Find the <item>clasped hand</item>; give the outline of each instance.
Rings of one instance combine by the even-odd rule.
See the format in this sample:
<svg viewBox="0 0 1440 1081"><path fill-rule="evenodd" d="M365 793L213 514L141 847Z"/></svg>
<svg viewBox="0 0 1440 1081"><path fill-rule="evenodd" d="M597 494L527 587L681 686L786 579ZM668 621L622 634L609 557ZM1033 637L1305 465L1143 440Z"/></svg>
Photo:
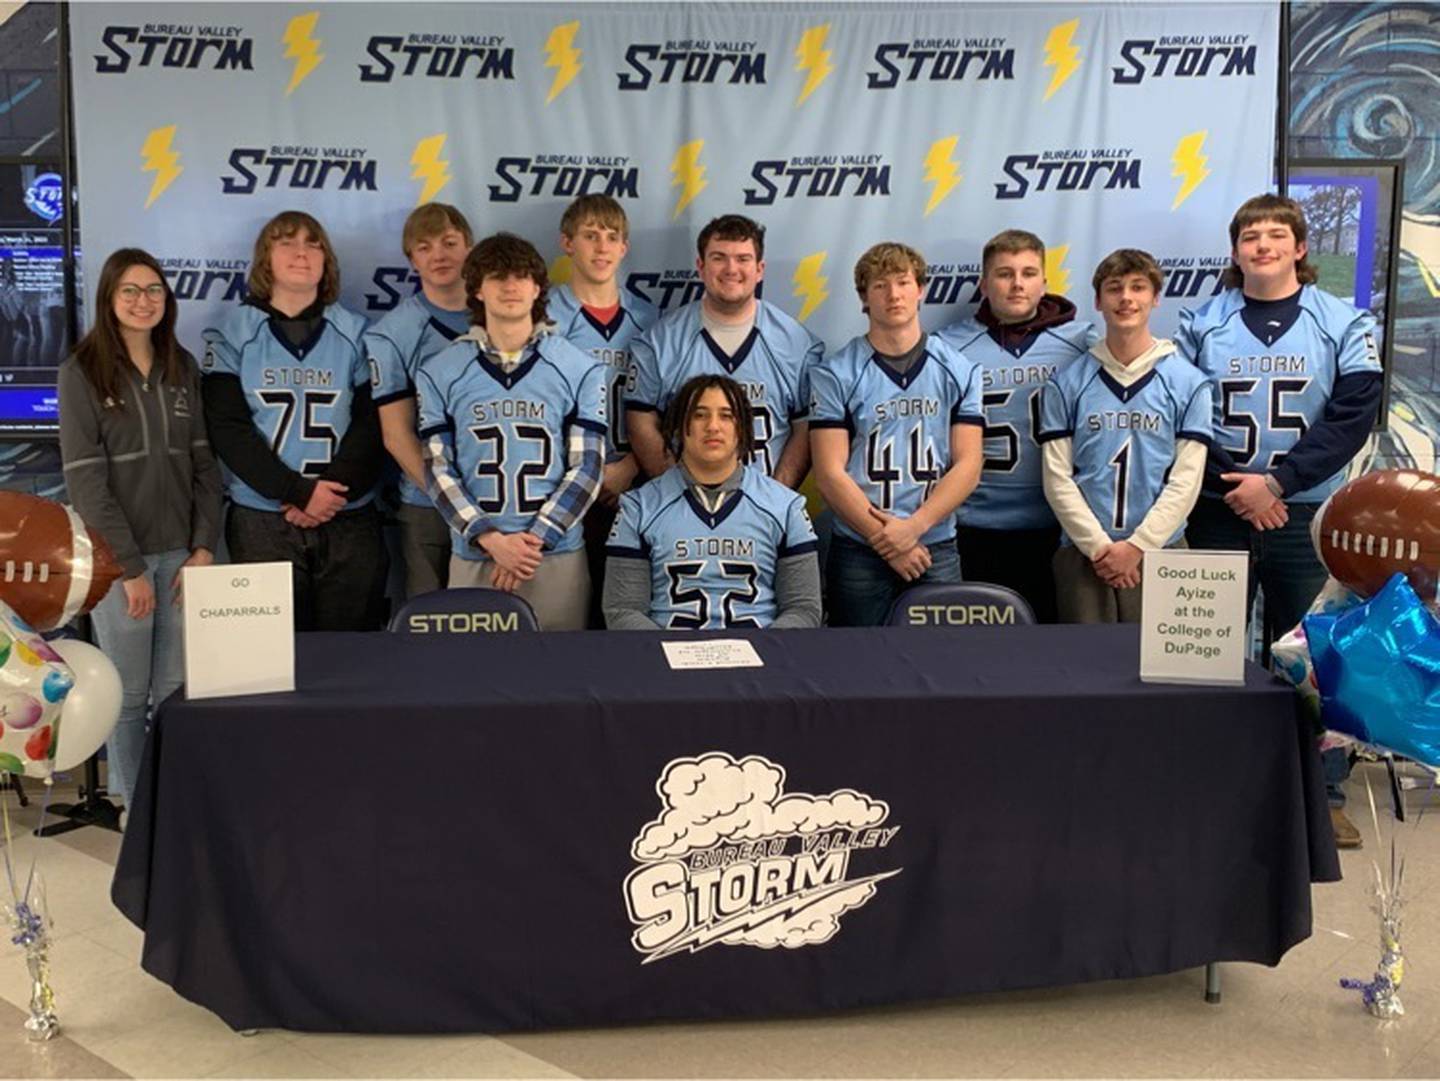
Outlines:
<svg viewBox="0 0 1440 1081"><path fill-rule="evenodd" d="M904 581L915 581L928 570L932 561L928 548L919 542L923 531L913 517L898 517L871 506L868 511L879 527L868 537L868 543Z"/></svg>
<svg viewBox="0 0 1440 1081"><path fill-rule="evenodd" d="M1252 473L1224 473L1220 479L1235 485L1224 497L1225 504L1238 516L1245 520L1254 528L1261 531L1281 528L1288 520L1288 510L1283 500L1275 495L1268 485L1265 475Z"/></svg>

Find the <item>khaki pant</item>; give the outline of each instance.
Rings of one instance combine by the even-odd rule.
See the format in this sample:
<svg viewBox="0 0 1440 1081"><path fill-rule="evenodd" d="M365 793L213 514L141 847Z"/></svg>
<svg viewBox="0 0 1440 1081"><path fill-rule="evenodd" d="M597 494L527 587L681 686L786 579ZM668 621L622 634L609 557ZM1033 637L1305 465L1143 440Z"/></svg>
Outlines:
<svg viewBox="0 0 1440 1081"><path fill-rule="evenodd" d="M407 598L446 587L451 551L451 534L448 526L439 512L432 507L422 507L401 503L396 513L400 531L402 556L404 561Z"/></svg>
<svg viewBox="0 0 1440 1081"><path fill-rule="evenodd" d="M563 554L546 553L534 576L514 592L529 603L534 610L542 630L585 630L591 587L586 552L581 549ZM468 560L452 555L449 566L449 587L492 587L493 560Z"/></svg>
<svg viewBox="0 0 1440 1081"><path fill-rule="evenodd" d="M1141 620L1143 586L1127 589L1114 589L1098 578L1089 559L1073 546L1067 544L1060 547L1053 558L1059 619L1063 623L1137 623ZM1189 547L1183 538L1169 547L1182 548Z"/></svg>

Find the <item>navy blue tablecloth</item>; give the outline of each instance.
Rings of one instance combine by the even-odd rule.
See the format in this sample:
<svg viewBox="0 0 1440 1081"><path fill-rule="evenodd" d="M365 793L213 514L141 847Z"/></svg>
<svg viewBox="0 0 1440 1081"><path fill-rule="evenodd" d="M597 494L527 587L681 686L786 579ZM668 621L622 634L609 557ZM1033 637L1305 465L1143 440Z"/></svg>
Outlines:
<svg viewBox="0 0 1440 1081"><path fill-rule="evenodd" d="M1318 756L1290 689L1251 666L1243 688L1142 685L1135 627L1017 627L746 632L764 668L671 672L654 633L437 636L311 634L298 636L295 693L166 703L152 732L113 887L114 903L145 932L143 967L234 1027L363 1032L488 1031L666 1018L773 1014L1167 972L1215 961L1273 963L1311 931L1310 883L1339 878Z"/></svg>

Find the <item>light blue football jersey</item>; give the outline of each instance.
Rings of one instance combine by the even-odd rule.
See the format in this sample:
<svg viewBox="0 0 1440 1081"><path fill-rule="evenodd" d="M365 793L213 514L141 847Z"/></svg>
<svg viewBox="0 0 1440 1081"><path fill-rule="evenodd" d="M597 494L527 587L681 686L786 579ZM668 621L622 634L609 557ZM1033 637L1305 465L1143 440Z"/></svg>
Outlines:
<svg viewBox="0 0 1440 1081"><path fill-rule="evenodd" d="M324 320L310 340L293 346L265 311L248 303L227 309L215 326L202 331L206 349L203 367L206 372L238 376L256 426L283 464L307 477L318 478L325 472L349 427L354 389L369 384L370 374L361 340L366 327L365 318L335 303L324 308ZM265 497L226 470L228 495L236 504L250 509L279 512L282 503ZM356 494L346 505L348 510L370 502L374 490Z"/></svg>
<svg viewBox="0 0 1440 1081"><path fill-rule="evenodd" d="M630 372L624 397L627 408L664 412L680 387L691 377L709 373L727 375L742 385L754 412L755 444L751 462L772 475L789 438L792 423L806 419L810 402L809 368L821 358L824 344L788 314L764 300L757 302L753 333L733 356L727 356L704 330L699 300L666 315L632 342Z"/></svg>
<svg viewBox="0 0 1440 1081"><path fill-rule="evenodd" d="M951 466L951 427L958 423L982 426L986 423L981 394L982 377L978 366L935 335L927 336L924 353L902 375L877 357L867 338L861 335L811 369L811 428L846 428L851 438L846 471L875 507L905 518L914 514ZM955 517L948 516L920 538L928 546L954 537ZM837 516L834 529L856 541L865 540Z"/></svg>
<svg viewBox="0 0 1440 1081"><path fill-rule="evenodd" d="M621 294L619 310L608 325L599 323L581 304L567 284L551 291L547 303L547 316L556 323L556 332L606 367L607 376L609 423L606 451L608 461L616 460L631 451L625 430L624 392L629 369L631 340L652 327L658 318L658 308L634 294Z"/></svg>
<svg viewBox="0 0 1440 1081"><path fill-rule="evenodd" d="M453 467L467 494L495 528L504 532L525 531L566 474L569 431L577 425L603 434L607 428L605 370L590 357L553 333L532 344L518 366L508 374L490 361L476 340L461 338L420 367L416 376L420 438L447 431L453 434ZM579 519L552 548L556 552L574 551L583 543ZM484 554L452 531L452 552L463 559L480 560Z"/></svg>
<svg viewBox="0 0 1440 1081"><path fill-rule="evenodd" d="M1200 368L1214 385L1214 425L1217 442L1244 471L1269 472L1323 414L1338 377L1380 370L1373 316L1309 284L1300 290L1298 318L1268 344L1256 335L1244 320L1245 299L1240 289L1229 289L1194 311L1182 311L1176 341L1182 355ZM1308 490L1285 496L1287 502L1320 503L1344 482L1342 470Z"/></svg>
<svg viewBox="0 0 1440 1081"><path fill-rule="evenodd" d="M1090 353L1054 374L1042 389L1039 441L1072 437L1074 479L1092 512L1113 541L1126 539L1137 529L1165 487L1180 438L1210 443L1211 384L1195 368L1173 352L1161 357L1150 371L1127 387L1116 381ZM1175 543L1184 533L1184 523L1166 543Z"/></svg>
<svg viewBox="0 0 1440 1081"><path fill-rule="evenodd" d="M363 340L370 366L372 393L377 407L415 395L414 375L421 363L440 352L465 332L469 322L469 311L443 313L425 302L421 293L405 299L366 331ZM399 480L399 490L402 501L410 505L428 507L433 505L427 494L415 485L402 469Z"/></svg>
<svg viewBox="0 0 1440 1081"><path fill-rule="evenodd" d="M817 540L805 508L804 497L768 477L753 466L744 466L739 487L713 512L706 509L677 465L637 490L624 494L606 548L609 558L647 559L651 572L651 620L668 629L715 629L769 626L776 617L775 578L780 558L817 551Z"/></svg>
<svg viewBox="0 0 1440 1081"><path fill-rule="evenodd" d="M1083 354L1101 337L1091 323L1077 320L1040 330L1021 352L1003 348L984 325L969 317L942 328L936 335L981 368L983 376L983 399L985 418L985 462L978 486L956 512L962 526L987 529L1038 529L1056 524L1043 490L1041 454L1035 436L1039 414L1040 391L1048 379Z"/></svg>

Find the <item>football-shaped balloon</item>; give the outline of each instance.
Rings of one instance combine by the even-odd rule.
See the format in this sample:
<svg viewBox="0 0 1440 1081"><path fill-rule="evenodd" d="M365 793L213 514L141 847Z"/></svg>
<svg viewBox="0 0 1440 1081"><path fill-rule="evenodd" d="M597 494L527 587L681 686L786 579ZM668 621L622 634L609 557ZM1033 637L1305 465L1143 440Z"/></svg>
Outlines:
<svg viewBox="0 0 1440 1081"><path fill-rule="evenodd" d="M111 549L97 531L87 526L69 506L26 493L0 490L0 599L35 630L47 630L62 626L100 601L123 572Z"/></svg>
<svg viewBox="0 0 1440 1081"><path fill-rule="evenodd" d="M1404 573L1423 601L1434 605L1440 580L1440 476L1412 469L1396 469L1367 473L1334 492L1318 511L1312 523L1312 538L1321 561L1337 580L1367 599L1379 591L1395 573Z"/></svg>

